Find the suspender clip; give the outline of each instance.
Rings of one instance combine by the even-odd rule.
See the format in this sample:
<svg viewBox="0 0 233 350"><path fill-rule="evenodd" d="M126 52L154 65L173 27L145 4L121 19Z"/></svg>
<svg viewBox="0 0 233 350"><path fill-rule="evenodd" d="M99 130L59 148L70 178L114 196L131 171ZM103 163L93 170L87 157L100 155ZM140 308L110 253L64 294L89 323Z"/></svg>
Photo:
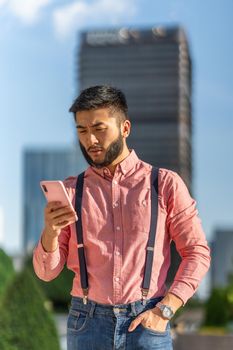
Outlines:
<svg viewBox="0 0 233 350"><path fill-rule="evenodd" d="M148 292L149 292L149 289L141 288L142 296L142 304L145 305L146 305Z"/></svg>
<svg viewBox="0 0 233 350"><path fill-rule="evenodd" d="M83 304L87 305L85 304L87 304L88 296L88 288L84 289L83 290Z"/></svg>

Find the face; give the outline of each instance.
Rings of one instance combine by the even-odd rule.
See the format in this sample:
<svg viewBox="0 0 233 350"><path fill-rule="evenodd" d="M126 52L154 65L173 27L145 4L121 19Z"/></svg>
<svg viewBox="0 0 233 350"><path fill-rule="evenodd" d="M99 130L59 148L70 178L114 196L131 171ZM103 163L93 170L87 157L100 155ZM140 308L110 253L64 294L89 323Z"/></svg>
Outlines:
<svg viewBox="0 0 233 350"><path fill-rule="evenodd" d="M100 109L87 111L83 111L76 113L76 121L80 146L83 154L86 160L90 165L100 168L112 164L122 154L125 144L125 130L124 125L120 126L116 119L108 108L102 108Z"/></svg>

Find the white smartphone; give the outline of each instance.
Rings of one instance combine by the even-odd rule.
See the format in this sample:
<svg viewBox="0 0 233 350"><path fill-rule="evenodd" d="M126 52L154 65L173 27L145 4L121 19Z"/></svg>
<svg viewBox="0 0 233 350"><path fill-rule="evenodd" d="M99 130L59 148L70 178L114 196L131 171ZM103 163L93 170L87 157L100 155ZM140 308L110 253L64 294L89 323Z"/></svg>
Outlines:
<svg viewBox="0 0 233 350"><path fill-rule="evenodd" d="M68 205L72 207L73 208L71 201L69 197L62 181L41 181L40 184L42 190L48 202L57 201L61 202L62 205L66 206Z"/></svg>

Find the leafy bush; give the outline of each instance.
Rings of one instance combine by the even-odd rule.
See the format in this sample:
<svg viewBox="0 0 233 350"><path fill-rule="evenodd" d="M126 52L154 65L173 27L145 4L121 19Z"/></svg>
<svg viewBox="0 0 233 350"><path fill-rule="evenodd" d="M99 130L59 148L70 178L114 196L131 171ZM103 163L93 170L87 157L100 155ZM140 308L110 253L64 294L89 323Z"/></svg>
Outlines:
<svg viewBox="0 0 233 350"><path fill-rule="evenodd" d="M4 350L60 350L58 338L54 322L49 312L45 307L45 300L39 287L38 286L29 269L25 269L20 273L15 275L15 277L11 283L6 289L3 296L0 311L0 348Z"/></svg>
<svg viewBox="0 0 233 350"><path fill-rule="evenodd" d="M208 326L225 326L229 320L230 318L229 307L229 303L227 295L227 291L226 288L214 288L211 293L210 297L206 303L206 314L205 325Z"/></svg>
<svg viewBox="0 0 233 350"><path fill-rule="evenodd" d="M5 289L10 282L14 275L14 270L11 258L0 248L0 300L5 290Z"/></svg>
<svg viewBox="0 0 233 350"><path fill-rule="evenodd" d="M228 308L229 320L232 324L233 320L233 282L232 282L227 286L226 291L227 298L228 306L227 304Z"/></svg>
<svg viewBox="0 0 233 350"><path fill-rule="evenodd" d="M51 300L53 304L56 311L67 311L71 298L70 291L71 291L74 274L73 272L64 267L63 271L59 275L57 278L51 281L47 282L40 280L35 274L32 263L32 257L28 257L25 264L32 272L35 279L42 289L47 299Z"/></svg>

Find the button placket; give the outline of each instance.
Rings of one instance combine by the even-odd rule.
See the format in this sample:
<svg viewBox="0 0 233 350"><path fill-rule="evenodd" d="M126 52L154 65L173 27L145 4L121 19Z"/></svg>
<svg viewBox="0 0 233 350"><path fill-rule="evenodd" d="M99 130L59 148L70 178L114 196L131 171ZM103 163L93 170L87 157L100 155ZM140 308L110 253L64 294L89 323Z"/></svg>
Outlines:
<svg viewBox="0 0 233 350"><path fill-rule="evenodd" d="M122 223L120 209L120 190L119 183L117 179L113 179L112 182L112 201L113 213L114 235L115 240L113 256L114 261L113 274L113 293L115 302L121 298L122 291L121 278L122 257L120 251L121 253L122 247Z"/></svg>

